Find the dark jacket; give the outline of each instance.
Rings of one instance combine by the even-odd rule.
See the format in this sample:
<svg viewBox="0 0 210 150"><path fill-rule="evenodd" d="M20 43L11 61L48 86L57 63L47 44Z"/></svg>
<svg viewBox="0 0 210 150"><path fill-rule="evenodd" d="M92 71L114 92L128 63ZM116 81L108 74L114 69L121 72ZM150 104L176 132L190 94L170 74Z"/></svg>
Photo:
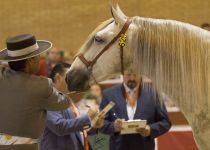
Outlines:
<svg viewBox="0 0 210 150"><path fill-rule="evenodd" d="M113 123L116 118L123 118L126 120L128 120L126 105L126 100L124 94L124 88L123 84L115 86L104 91L102 101L100 108L102 109L112 100L116 105L110 110L106 116L105 120L105 124L101 131L103 133L111 135L110 142L110 150L154 150L155 148L154 138L155 138L163 134L169 130L171 126L167 112L165 108L165 104L161 105L158 97L156 91L152 88L152 84L148 83L147 86L142 86L141 84L139 98L137 102L137 106L135 114L133 119L138 119L147 120L148 125L151 127L151 135L148 137L144 137L139 134L135 134L121 135L119 133L115 133Z"/></svg>

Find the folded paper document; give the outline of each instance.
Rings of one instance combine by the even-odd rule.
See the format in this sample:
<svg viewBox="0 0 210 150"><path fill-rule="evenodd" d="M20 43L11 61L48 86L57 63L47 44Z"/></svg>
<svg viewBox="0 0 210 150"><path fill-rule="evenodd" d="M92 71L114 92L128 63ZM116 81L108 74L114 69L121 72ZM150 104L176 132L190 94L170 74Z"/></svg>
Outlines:
<svg viewBox="0 0 210 150"><path fill-rule="evenodd" d="M108 111L112 109L115 104L114 102L110 101L108 105L101 111L100 111L96 117L91 121L91 125L95 125L95 124L100 117L101 119L101 116L105 116Z"/></svg>
<svg viewBox="0 0 210 150"><path fill-rule="evenodd" d="M146 120L136 119L138 120L133 120L123 121L122 124L122 128L124 129L122 129L120 134L133 134L137 133L136 129L141 128L145 128L147 123L147 122Z"/></svg>

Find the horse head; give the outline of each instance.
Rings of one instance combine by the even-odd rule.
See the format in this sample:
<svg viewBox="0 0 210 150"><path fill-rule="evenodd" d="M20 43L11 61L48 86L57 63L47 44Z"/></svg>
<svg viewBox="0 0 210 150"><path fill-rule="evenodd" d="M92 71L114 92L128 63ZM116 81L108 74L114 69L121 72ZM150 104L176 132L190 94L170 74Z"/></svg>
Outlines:
<svg viewBox="0 0 210 150"><path fill-rule="evenodd" d="M115 74L120 72L120 49L118 43L119 38L117 36L122 30L128 18L120 9L117 4L116 10L114 7L111 7L111 13L113 18L106 21L100 25L89 35L88 39L81 47L78 53L75 58L75 59L67 73L66 77L66 81L68 85L69 91L79 91L87 89L89 84L91 84L95 81L93 80L100 81ZM115 38L117 39L114 42L113 39ZM125 48L126 50L126 45Z"/></svg>

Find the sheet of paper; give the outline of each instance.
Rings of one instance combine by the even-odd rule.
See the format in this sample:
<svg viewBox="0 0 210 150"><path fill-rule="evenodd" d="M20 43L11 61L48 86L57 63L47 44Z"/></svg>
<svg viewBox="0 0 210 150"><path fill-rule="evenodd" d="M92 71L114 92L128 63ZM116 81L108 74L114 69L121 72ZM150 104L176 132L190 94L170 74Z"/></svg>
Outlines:
<svg viewBox="0 0 210 150"><path fill-rule="evenodd" d="M92 120L91 125L93 125L97 122L98 118L102 117L100 116L105 116L107 112L113 108L115 104L114 102L110 101L108 105L106 105L106 106L102 111L98 112L100 113Z"/></svg>
<svg viewBox="0 0 210 150"><path fill-rule="evenodd" d="M123 121L122 126L123 129L122 129L120 134L133 134L137 133L136 129L141 128L145 128L147 123L147 122L146 120L142 120L138 119L139 120L133 120Z"/></svg>

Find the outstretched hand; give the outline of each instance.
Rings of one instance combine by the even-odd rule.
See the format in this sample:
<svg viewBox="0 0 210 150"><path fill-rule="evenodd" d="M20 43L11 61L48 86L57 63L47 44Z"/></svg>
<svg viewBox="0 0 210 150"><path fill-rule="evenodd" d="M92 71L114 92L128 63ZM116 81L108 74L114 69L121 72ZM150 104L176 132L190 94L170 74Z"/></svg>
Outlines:
<svg viewBox="0 0 210 150"><path fill-rule="evenodd" d="M95 108L90 108L88 111L88 115L90 119L91 123L91 127L94 128L101 128L104 124L104 120L105 116L103 115L97 116L99 112L99 109Z"/></svg>

